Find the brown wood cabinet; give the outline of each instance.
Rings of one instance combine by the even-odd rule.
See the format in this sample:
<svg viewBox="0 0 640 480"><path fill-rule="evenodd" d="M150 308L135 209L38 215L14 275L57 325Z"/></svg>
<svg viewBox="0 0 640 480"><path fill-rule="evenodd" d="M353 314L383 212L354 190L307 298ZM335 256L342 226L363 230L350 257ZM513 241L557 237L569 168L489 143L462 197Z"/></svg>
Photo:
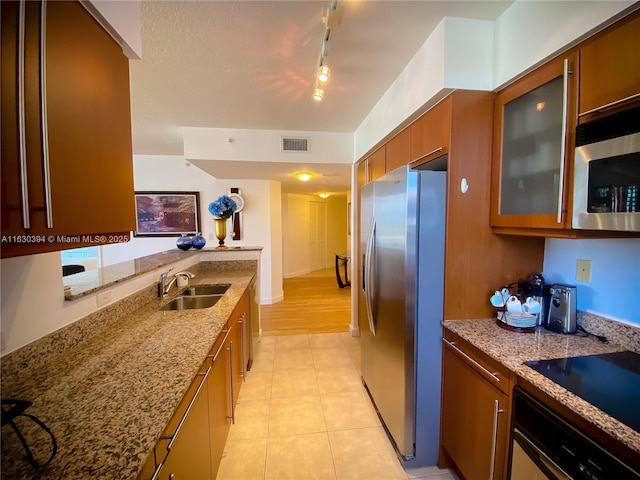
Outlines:
<svg viewBox="0 0 640 480"><path fill-rule="evenodd" d="M538 238L508 237L495 235L489 224L490 204L491 138L494 94L487 92L465 91L454 91L446 100L450 114L449 154L425 162L421 168L429 168L433 164L436 169L447 168L447 215L446 219L444 319L488 318L495 314L486 297L496 286L513 282L533 271L541 271L544 252L544 240Z"/></svg>
<svg viewBox="0 0 640 480"><path fill-rule="evenodd" d="M506 476L510 409L510 397L513 381L511 373L499 364L480 352L463 339L445 329L443 341L443 382L442 386L440 468L452 466L467 479L490 479L501 480Z"/></svg>
<svg viewBox="0 0 640 480"><path fill-rule="evenodd" d="M382 176L386 171L386 151L383 145L370 155L367 160L368 182L374 181Z"/></svg>
<svg viewBox="0 0 640 480"><path fill-rule="evenodd" d="M575 130L577 116L576 107L577 91L576 54L568 54L551 61L499 92L496 97L493 151L491 203L491 226L533 229L564 229L570 227L572 184L571 180ZM567 90L567 104L563 103L563 93L565 86Z"/></svg>
<svg viewBox="0 0 640 480"><path fill-rule="evenodd" d="M210 374L207 387L209 399L209 435L211 458L211 470L215 476L218 470L221 461L226 440L233 416L233 408L229 385L231 376L230 357L227 350L229 343L228 336L225 336L225 340L212 359L212 370Z"/></svg>
<svg viewBox="0 0 640 480"><path fill-rule="evenodd" d="M215 478L220 464L229 429L235 417L235 408L241 387L246 374L246 332L246 317L250 307L248 289L243 295L201 366L199 370L138 476L138 480L149 480L155 473L159 479L170 479L172 474L176 480L182 478Z"/></svg>
<svg viewBox="0 0 640 480"><path fill-rule="evenodd" d="M156 478L160 480L187 479L203 479L214 478L212 471L209 430L209 395L207 386L214 365L211 365L199 379L198 387L177 429L166 447L167 454L163 461L158 465L158 473Z"/></svg>
<svg viewBox="0 0 640 480"><path fill-rule="evenodd" d="M413 165L416 166L448 153L450 145L451 131L452 105L451 96L448 96L429 110L410 125L410 159Z"/></svg>
<svg viewBox="0 0 640 480"><path fill-rule="evenodd" d="M579 48L579 79L580 83L579 100L579 115L582 121L587 121L591 119L590 115L602 112L607 112L622 105L626 101L634 99L640 101L640 10L618 22L615 26L587 41Z"/></svg>
<svg viewBox="0 0 640 480"><path fill-rule="evenodd" d="M633 233L579 230L572 229L575 134L577 124L640 104L640 11L636 11L587 40L556 57L497 92L494 123L491 207L491 224L496 233L518 235L565 238L609 238L638 235Z"/></svg>
<svg viewBox="0 0 640 480"><path fill-rule="evenodd" d="M79 2L24 2L2 1L2 188L1 205L2 257L7 257L107 243L128 238L135 225L129 80L129 63L121 48ZM41 18L45 19L44 51L40 52ZM24 37L20 36L20 8L24 8ZM100 240L97 235L119 233Z"/></svg>
<svg viewBox="0 0 640 480"><path fill-rule="evenodd" d="M391 139L385 146L386 150L386 171L389 172L394 170L399 167L406 165L411 161L411 132L410 128L405 128Z"/></svg>

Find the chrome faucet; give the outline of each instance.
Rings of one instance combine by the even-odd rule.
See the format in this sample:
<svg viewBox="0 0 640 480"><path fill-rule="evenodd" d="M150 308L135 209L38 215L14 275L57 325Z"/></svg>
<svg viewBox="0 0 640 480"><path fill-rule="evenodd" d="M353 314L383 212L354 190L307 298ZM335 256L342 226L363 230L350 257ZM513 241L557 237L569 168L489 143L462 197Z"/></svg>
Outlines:
<svg viewBox="0 0 640 480"><path fill-rule="evenodd" d="M173 266L169 270L161 274L159 278L158 285L158 298L167 298L169 291L176 281L179 276L184 276L192 279L196 277L194 274L188 271L184 271L178 272L173 275L171 279L167 281L167 277L169 273L173 270Z"/></svg>

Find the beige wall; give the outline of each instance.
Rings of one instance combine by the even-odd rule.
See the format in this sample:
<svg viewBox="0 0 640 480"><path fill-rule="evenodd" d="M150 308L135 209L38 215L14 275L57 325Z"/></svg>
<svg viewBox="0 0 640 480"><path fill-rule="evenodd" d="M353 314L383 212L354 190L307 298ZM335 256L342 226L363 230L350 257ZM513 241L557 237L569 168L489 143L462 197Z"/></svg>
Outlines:
<svg viewBox="0 0 640 480"><path fill-rule="evenodd" d="M293 194L282 194L282 220L283 270L283 277L288 278L306 274L310 272L310 259L309 206L311 202L322 202L326 204L327 212L327 245L326 268L334 267L335 253L348 253L347 226L347 194L334 195L326 199L322 199L316 196Z"/></svg>

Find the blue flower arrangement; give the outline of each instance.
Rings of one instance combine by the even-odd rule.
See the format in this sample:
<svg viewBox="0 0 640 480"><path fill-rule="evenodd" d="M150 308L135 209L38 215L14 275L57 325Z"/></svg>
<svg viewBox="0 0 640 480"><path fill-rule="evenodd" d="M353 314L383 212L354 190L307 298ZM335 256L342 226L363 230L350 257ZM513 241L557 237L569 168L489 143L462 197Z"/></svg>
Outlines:
<svg viewBox="0 0 640 480"><path fill-rule="evenodd" d="M237 208L236 202L226 195L222 195L215 201L210 203L208 207L209 212L215 217L220 218L224 218L226 219L231 217Z"/></svg>

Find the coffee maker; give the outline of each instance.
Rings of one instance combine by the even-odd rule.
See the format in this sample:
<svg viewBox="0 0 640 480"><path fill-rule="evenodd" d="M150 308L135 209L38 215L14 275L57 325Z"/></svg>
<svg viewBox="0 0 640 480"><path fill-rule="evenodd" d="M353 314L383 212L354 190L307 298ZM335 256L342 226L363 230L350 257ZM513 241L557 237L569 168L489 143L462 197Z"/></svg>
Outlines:
<svg viewBox="0 0 640 480"><path fill-rule="evenodd" d="M551 284L546 284L541 273L531 273L525 278L521 278L518 282L518 295L523 303L528 297L532 297L536 301L540 303L541 311L537 321L537 326L546 326L548 320L551 296Z"/></svg>

